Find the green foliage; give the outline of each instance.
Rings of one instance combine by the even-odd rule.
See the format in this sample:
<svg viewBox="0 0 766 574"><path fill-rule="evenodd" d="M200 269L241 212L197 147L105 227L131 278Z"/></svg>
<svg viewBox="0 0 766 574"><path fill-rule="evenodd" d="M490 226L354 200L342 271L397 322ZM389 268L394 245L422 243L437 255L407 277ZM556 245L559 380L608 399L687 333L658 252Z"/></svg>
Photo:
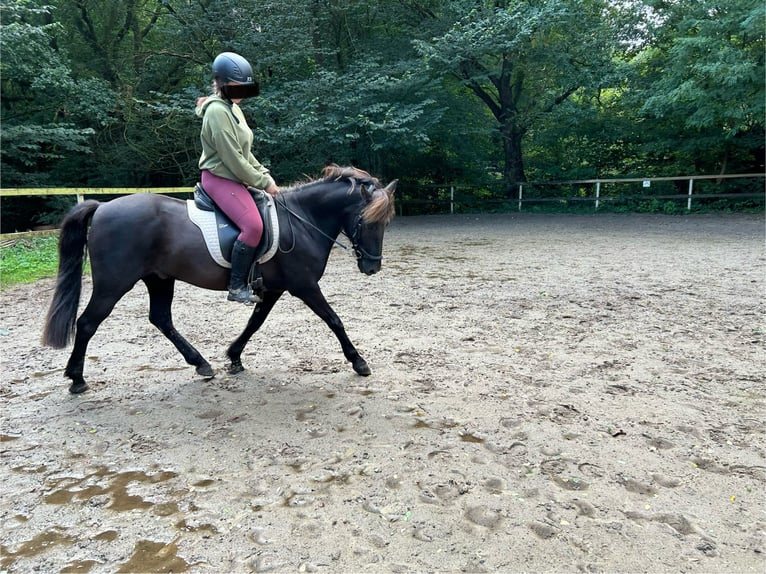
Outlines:
<svg viewBox="0 0 766 574"><path fill-rule="evenodd" d="M683 3L653 1L649 3L654 12L651 44L636 54L632 62L635 72L626 103L635 106L644 122L644 147L653 161L661 160L670 169L698 172L714 172L760 171L763 165L764 117L766 98L764 59L764 3L760 0L746 0L724 3L703 0Z"/></svg>
<svg viewBox="0 0 766 574"><path fill-rule="evenodd" d="M45 237L21 241L10 247L0 247L0 285L3 289L16 284L33 282L41 278L55 276L58 264L57 237Z"/></svg>
<svg viewBox="0 0 766 574"><path fill-rule="evenodd" d="M332 70L319 71L308 79L285 83L266 97L247 104L246 108L252 109L257 121L256 137L258 144L282 173L300 173L308 166L314 166L314 171L329 163L351 163L363 166L379 174L386 174L383 154L420 154L427 148L430 142L428 133L439 116L431 110L435 102L425 95L429 83L413 75L406 65L394 70L390 65L387 74L379 73L382 66L373 61L352 66L343 73Z"/></svg>
<svg viewBox="0 0 766 574"><path fill-rule="evenodd" d="M0 4L2 168L3 186L191 186L198 177L200 119L194 115L195 100L210 91L210 63L221 50L238 51L253 63L263 94L242 104L255 135L255 152L282 184L313 176L327 163L353 163L386 180L396 178L411 186L413 199L428 199L423 185L449 183L504 185L497 202L512 199L517 181L611 177L755 172L764 167L764 6L760 0L679 2L660 0L412 0L380 3L369 0L232 0L189 2L178 0L3 0ZM55 218L58 207L34 199L20 210L3 200L3 225L21 229Z"/></svg>
<svg viewBox="0 0 766 574"><path fill-rule="evenodd" d="M108 124L108 111L111 106L107 94L110 88L103 80L89 78L78 81L73 77L66 56L54 48L54 38L61 30L61 25L51 22L49 9L29 0L16 0L3 3L0 7L3 22L0 40L3 102L0 110L2 125L2 172L4 186L36 186L62 184L66 182L56 176L56 170L63 160L74 161L90 153L95 128Z"/></svg>
<svg viewBox="0 0 766 574"><path fill-rule="evenodd" d="M578 91L607 85L615 73L612 57L615 46L614 20L608 18L607 3L596 0L546 0L541 2L523 1L491 2L450 2L457 14L453 23L443 34L428 41L416 41L416 46L434 71L451 75L488 108L495 120L503 151L503 172L507 191L511 191L513 183L526 180L522 142L531 130Z"/></svg>
<svg viewBox="0 0 766 574"><path fill-rule="evenodd" d="M763 120L766 91L764 80L764 20L766 13L763 2L759 0L744 0L723 4L707 0L693 3L677 4L670 3L660 15L667 20L659 35L662 43L668 47L663 50L647 50L638 60L652 77L651 89L653 94L646 99L641 112L658 117L680 116L686 128L697 130L715 128L730 138Z"/></svg>

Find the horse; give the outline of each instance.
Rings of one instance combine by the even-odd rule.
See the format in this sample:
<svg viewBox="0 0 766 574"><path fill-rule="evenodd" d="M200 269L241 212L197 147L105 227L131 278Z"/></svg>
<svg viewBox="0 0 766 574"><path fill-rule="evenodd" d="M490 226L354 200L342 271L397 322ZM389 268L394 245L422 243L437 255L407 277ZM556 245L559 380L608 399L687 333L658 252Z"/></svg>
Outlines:
<svg viewBox="0 0 766 574"><path fill-rule="evenodd" d="M109 316L117 302L141 280L146 285L150 299L149 321L161 331L202 378L211 378L216 375L210 364L174 327L171 312L175 281L180 281L209 290L226 291L230 270L213 261L201 231L189 220L185 200L154 194L136 194L104 202L87 200L74 206L62 221L59 242L59 264L55 288L45 322L42 341L45 346L63 348L75 341L64 373L71 381L69 393L80 394L89 388L83 376L86 347L101 323ZM381 270L384 231L394 214L395 179L384 188L378 179L359 169L332 165L325 168L320 178L285 188L274 197L279 225L278 249L272 258L260 265L264 288L262 301L256 304L244 329L228 348L228 372L234 374L244 371L240 356L250 339L258 330L285 291L298 298L326 323L338 339L345 357L358 375L368 376L372 371L350 340L340 319L322 294L318 282L324 273L333 245L349 248L337 240L342 231L350 241L359 271L369 276ZM86 253L90 257L92 291L88 304L75 323L81 293L83 266Z"/></svg>

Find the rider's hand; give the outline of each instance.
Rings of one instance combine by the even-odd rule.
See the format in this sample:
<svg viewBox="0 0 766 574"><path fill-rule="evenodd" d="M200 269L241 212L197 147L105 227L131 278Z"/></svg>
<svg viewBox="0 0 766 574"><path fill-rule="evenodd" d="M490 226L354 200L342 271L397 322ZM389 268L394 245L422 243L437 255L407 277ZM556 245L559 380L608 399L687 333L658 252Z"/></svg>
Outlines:
<svg viewBox="0 0 766 574"><path fill-rule="evenodd" d="M270 183L266 188L265 191L269 194L273 196L276 195L280 192L280 189L272 179Z"/></svg>

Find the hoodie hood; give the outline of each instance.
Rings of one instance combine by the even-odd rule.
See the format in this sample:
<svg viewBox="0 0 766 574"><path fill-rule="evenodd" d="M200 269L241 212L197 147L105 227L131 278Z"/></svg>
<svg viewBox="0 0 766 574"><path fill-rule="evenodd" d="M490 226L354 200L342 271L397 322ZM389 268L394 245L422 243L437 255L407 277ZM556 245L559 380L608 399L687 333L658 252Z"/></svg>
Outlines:
<svg viewBox="0 0 766 574"><path fill-rule="evenodd" d="M198 117L202 118L207 108L214 102L220 102L230 107L232 106L225 100L219 96L215 95L211 95L206 98L202 104L196 107L195 112Z"/></svg>

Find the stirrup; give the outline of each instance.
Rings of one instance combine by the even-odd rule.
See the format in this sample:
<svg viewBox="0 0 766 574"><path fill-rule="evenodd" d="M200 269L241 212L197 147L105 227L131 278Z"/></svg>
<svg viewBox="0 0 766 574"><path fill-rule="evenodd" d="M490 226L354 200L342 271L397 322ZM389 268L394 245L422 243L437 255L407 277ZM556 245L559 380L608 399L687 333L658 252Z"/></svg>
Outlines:
<svg viewBox="0 0 766 574"><path fill-rule="evenodd" d="M234 290L230 289L226 300L243 303L247 305L251 305L262 301L262 299L256 295L250 292L249 288L243 286L243 288Z"/></svg>

